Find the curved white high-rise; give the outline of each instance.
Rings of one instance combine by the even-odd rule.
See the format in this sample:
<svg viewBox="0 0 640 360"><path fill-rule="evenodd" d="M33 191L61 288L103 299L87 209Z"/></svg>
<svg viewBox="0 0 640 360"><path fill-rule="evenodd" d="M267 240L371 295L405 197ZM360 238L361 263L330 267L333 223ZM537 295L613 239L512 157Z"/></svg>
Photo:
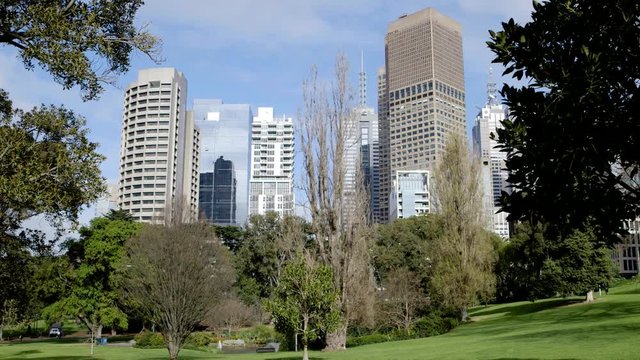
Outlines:
<svg viewBox="0 0 640 360"><path fill-rule="evenodd" d="M125 94L120 157L118 196L118 207L131 213L135 220L146 222L163 222L171 219L178 205L181 216L195 219L197 214L199 158L199 133L192 116L187 116L186 104L187 96L187 81L182 73L173 68L153 68L140 71L136 80L128 86Z"/></svg>

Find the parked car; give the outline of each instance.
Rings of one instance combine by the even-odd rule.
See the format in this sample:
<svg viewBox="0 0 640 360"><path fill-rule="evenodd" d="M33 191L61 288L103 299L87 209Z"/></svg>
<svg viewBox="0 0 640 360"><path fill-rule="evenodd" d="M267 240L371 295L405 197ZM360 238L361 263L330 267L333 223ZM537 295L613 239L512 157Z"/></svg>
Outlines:
<svg viewBox="0 0 640 360"><path fill-rule="evenodd" d="M62 328L58 327L52 327L49 332L49 337L53 337L60 338L64 335L63 334Z"/></svg>

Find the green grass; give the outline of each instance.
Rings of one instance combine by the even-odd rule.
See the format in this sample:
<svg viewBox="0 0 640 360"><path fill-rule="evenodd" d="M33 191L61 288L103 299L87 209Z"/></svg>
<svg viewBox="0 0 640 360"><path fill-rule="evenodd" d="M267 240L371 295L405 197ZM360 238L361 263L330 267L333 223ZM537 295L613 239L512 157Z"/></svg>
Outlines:
<svg viewBox="0 0 640 360"><path fill-rule="evenodd" d="M640 330L640 283L628 281L610 290L609 295L598 298L594 304L584 304L577 298L544 300L533 303L523 302L490 306L473 309L471 313L474 321L459 327L448 334L435 337L363 346L336 353L313 352L311 359L338 360L343 359L389 360L396 359L488 359L496 360L517 359L640 359L640 352L637 347ZM0 360L35 359L108 360L113 359L134 360L158 360L167 358L166 349L141 349L106 347L96 347L96 356L90 357L88 344L54 343L40 343L4 345L0 346ZM289 353L229 355L186 350L181 352L181 359L222 359L255 360L263 359L280 360L301 358L301 354Z"/></svg>

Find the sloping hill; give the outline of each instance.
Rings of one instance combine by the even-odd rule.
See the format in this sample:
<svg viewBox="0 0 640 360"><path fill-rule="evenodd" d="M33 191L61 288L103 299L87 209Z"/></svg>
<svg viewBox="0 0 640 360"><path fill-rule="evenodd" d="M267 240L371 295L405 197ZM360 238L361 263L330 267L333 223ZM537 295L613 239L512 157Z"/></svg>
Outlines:
<svg viewBox="0 0 640 360"><path fill-rule="evenodd" d="M384 343L359 347L336 353L312 353L312 359L353 359L376 360L409 359L484 359L488 360L525 359L640 359L640 284L629 281L610 290L609 295L599 297L594 304L583 304L579 298L545 300L536 302L522 302L477 308L471 312L473 321L458 328L448 334L430 338ZM98 347L94 357L88 356L88 344L31 343L0 346L0 360L29 359L91 359L95 360L120 359L167 359L167 350L157 349L152 350L106 347ZM252 354L246 355L226 355L193 351L182 351L181 359L231 359L240 360L263 359L281 360L301 358L301 353Z"/></svg>

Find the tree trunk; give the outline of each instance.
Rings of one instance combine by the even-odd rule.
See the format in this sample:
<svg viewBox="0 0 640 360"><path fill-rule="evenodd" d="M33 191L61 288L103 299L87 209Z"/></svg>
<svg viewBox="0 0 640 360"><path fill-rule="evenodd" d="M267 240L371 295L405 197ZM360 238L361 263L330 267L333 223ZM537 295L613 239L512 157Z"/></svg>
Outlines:
<svg viewBox="0 0 640 360"><path fill-rule="evenodd" d="M117 332L115 328L112 328L111 331L111 336L116 336L117 334Z"/></svg>
<svg viewBox="0 0 640 360"><path fill-rule="evenodd" d="M171 360L177 360L180 349L174 342L175 341L169 341L167 345L169 351L170 359Z"/></svg>
<svg viewBox="0 0 640 360"><path fill-rule="evenodd" d="M98 325L96 329L95 336L96 339L102 338L102 331L103 327L102 325Z"/></svg>
<svg viewBox="0 0 640 360"><path fill-rule="evenodd" d="M305 343L303 347L303 360L309 360L308 351L308 347L306 343Z"/></svg>
<svg viewBox="0 0 640 360"><path fill-rule="evenodd" d="M338 329L331 333L327 334L326 341L326 346L323 351L340 351L346 349L347 327L346 325L341 325Z"/></svg>
<svg viewBox="0 0 640 360"><path fill-rule="evenodd" d="M590 303L594 302L594 292L595 291L591 290L586 294L586 303Z"/></svg>
<svg viewBox="0 0 640 360"><path fill-rule="evenodd" d="M466 307L463 307L461 311L461 319L464 323L465 320L466 322L469 317L468 312Z"/></svg>
<svg viewBox="0 0 640 360"><path fill-rule="evenodd" d="M3 331L4 325L0 325L0 341L4 341L3 335Z"/></svg>

